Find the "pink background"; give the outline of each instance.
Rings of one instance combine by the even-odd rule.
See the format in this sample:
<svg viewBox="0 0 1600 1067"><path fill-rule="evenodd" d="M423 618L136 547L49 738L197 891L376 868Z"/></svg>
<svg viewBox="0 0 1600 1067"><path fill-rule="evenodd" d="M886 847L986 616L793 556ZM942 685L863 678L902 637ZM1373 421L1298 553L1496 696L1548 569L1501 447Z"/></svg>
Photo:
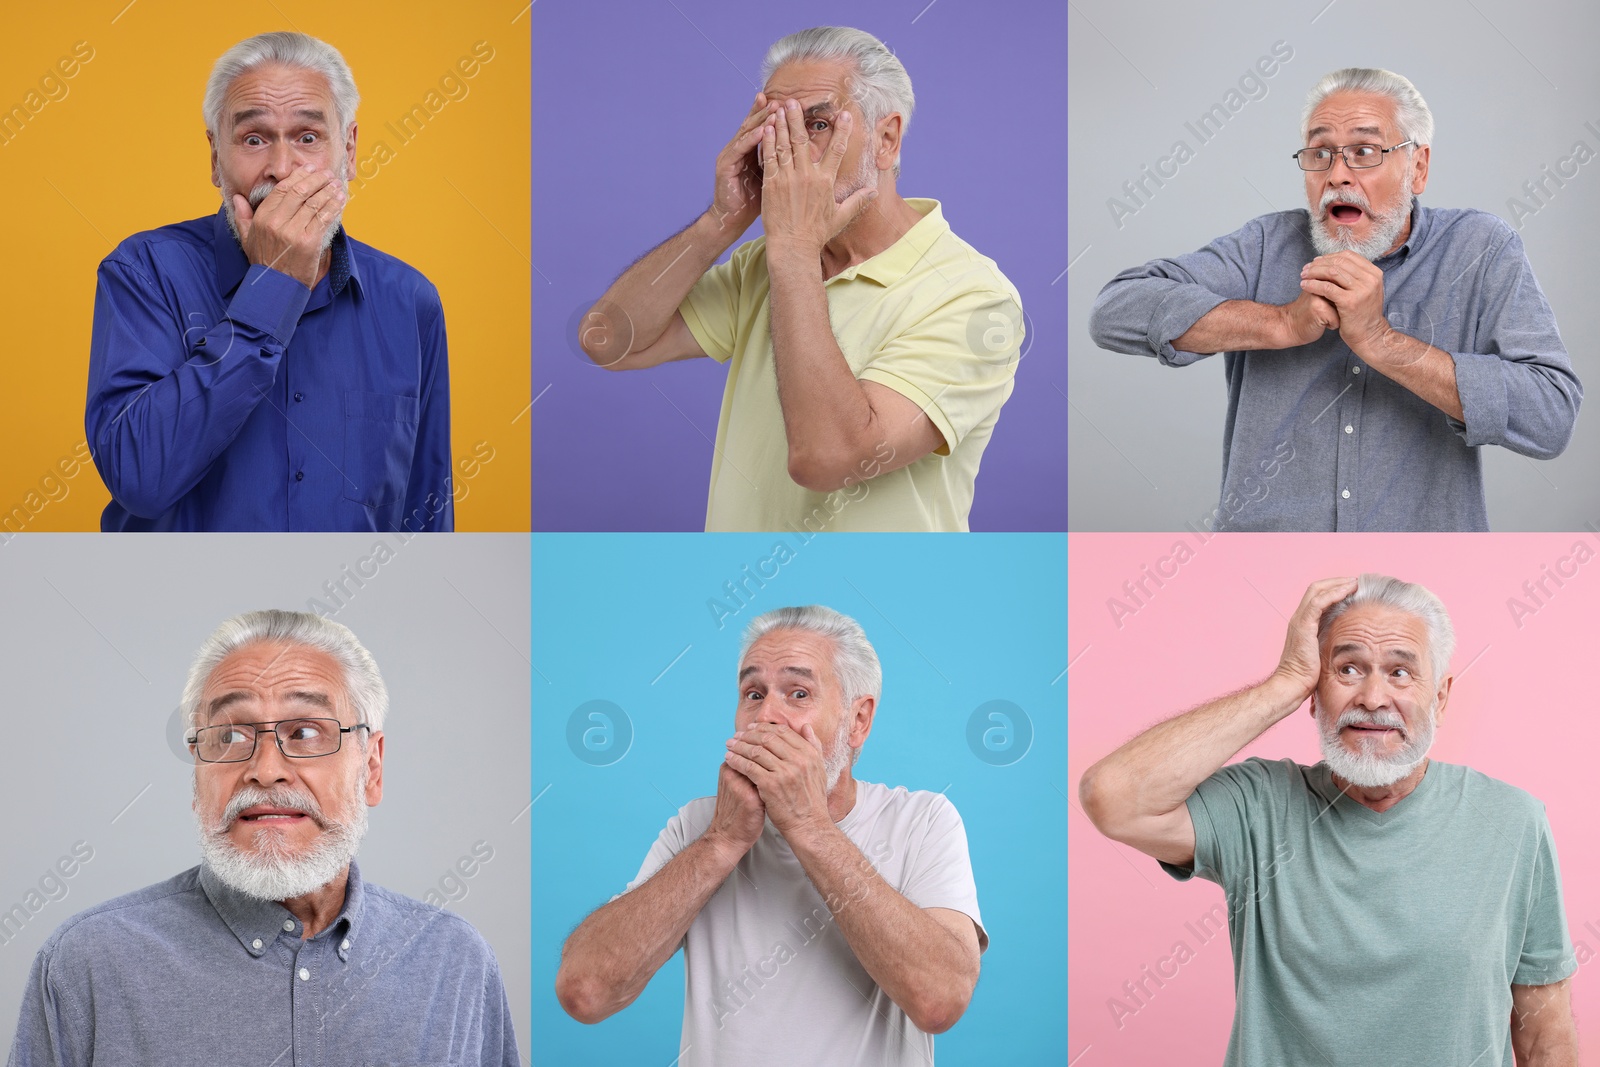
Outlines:
<svg viewBox="0 0 1600 1067"><path fill-rule="evenodd" d="M1375 571L1422 583L1442 598L1455 624L1454 686L1431 756L1460 763L1527 790L1546 803L1561 864L1567 919L1580 961L1572 989L1586 1061L1600 1054L1600 842L1594 808L1600 717L1590 689L1600 651L1600 536L1585 534L1274 535L1128 534L1069 535L1069 1059L1075 1067L1135 1067L1176 1062L1220 1063L1234 1012L1231 950L1225 931L1204 943L1187 927L1224 900L1219 886L1198 879L1178 884L1147 857L1098 835L1076 801L1077 780L1092 763L1154 722L1261 679L1277 664L1288 617L1314 579ZM1280 722L1236 757L1292 758L1308 765L1320 759L1315 727L1305 709ZM1140 1005L1122 987L1173 955L1179 940L1194 954ZM1146 580L1142 607L1126 595L1122 583L1142 578L1146 566L1165 584ZM1548 581L1536 604L1522 587L1551 573L1565 584ZM1115 620L1107 603L1113 597L1137 611ZM1108 1002L1114 997L1137 1012L1114 1018ZM1173 549L1181 541L1194 555L1178 564ZM1514 618L1511 597L1535 611Z"/></svg>

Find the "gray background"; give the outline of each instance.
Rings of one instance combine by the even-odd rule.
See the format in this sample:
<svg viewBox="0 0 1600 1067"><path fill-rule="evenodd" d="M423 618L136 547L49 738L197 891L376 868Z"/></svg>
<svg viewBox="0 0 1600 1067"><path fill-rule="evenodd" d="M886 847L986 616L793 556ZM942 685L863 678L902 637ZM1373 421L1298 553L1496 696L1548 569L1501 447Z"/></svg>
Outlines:
<svg viewBox="0 0 1600 1067"><path fill-rule="evenodd" d="M1069 529L1089 531L1181 529L1210 515L1218 500L1226 394L1220 358L1181 369L1098 349L1088 335L1088 315L1097 292L1118 270L1194 250L1263 213L1305 207L1303 181L1292 160L1304 96L1321 75L1343 66L1378 66L1411 78L1435 113L1435 133L1425 205L1480 208L1513 222L1507 200L1583 142L1600 154L1600 139L1584 123L1600 124L1600 66L1593 59L1600 9L1592 0L1430 0L1420 3L1371 0L1239 0L1202 4L1072 0L1069 46ZM1590 345L1600 328L1590 250L1600 229L1599 157L1582 166L1535 214L1521 218L1520 234L1584 386L1600 392L1600 366ZM1483 448L1491 528L1498 530L1571 530L1600 519L1600 417L1581 411L1571 446L1555 461L1536 462L1497 447ZM1186 129L1282 39L1294 55L1205 145ZM1106 203L1181 138L1196 154L1118 228ZM1491 138L1501 146L1492 159L1480 146Z"/></svg>
<svg viewBox="0 0 1600 1067"><path fill-rule="evenodd" d="M192 767L176 756L167 737L191 656L216 623L241 611L274 606L304 610L322 586L372 552L376 535L37 535L20 536L0 546L0 672L9 706L4 710L6 773L0 780L0 807L8 813L0 911L9 910L76 841L88 841L95 854L68 883L68 896L44 905L16 939L0 946L0 1048L8 1050L34 952L62 921L96 903L167 878L199 862L190 805ZM380 538L396 552L335 614L373 652L389 689L384 792L359 856L364 878L420 900L482 839L495 850L450 908L474 923L498 956L525 1062L529 1046L530 866L529 539L526 535L457 534L446 537Z"/></svg>

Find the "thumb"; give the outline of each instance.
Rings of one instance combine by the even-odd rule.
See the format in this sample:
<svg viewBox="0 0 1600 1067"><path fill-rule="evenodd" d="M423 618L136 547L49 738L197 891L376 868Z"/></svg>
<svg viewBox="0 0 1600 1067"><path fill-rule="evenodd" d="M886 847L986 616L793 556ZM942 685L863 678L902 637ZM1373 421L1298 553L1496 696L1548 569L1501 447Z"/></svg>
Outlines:
<svg viewBox="0 0 1600 1067"><path fill-rule="evenodd" d="M232 197L236 220L241 232L241 239L248 235L253 217L253 210L250 206L248 199L241 194L235 193Z"/></svg>
<svg viewBox="0 0 1600 1067"><path fill-rule="evenodd" d="M839 217L847 223L863 210L870 203L878 197L878 189L868 187L856 191L839 204Z"/></svg>

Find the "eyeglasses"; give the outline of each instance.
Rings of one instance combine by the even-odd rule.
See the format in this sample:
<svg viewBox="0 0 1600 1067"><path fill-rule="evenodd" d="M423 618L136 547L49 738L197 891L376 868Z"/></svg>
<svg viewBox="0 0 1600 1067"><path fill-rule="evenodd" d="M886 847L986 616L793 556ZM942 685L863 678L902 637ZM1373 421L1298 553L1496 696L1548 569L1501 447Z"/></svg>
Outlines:
<svg viewBox="0 0 1600 1067"><path fill-rule="evenodd" d="M1293 155L1302 171L1321 171L1330 169L1335 152L1342 156L1347 166L1353 169L1371 168L1380 165L1387 153L1409 145L1415 145L1415 141L1409 139L1389 148L1383 148L1374 144L1361 144L1333 147L1316 147L1301 149Z"/></svg>
<svg viewBox="0 0 1600 1067"><path fill-rule="evenodd" d="M242 762L253 758L259 735L264 732L272 733L282 754L290 758L313 758L333 754L341 748L343 735L358 729L370 729L367 723L342 728L336 718L297 718L286 720L252 723L232 723L209 726L192 730L186 740L194 748L200 760L211 763Z"/></svg>

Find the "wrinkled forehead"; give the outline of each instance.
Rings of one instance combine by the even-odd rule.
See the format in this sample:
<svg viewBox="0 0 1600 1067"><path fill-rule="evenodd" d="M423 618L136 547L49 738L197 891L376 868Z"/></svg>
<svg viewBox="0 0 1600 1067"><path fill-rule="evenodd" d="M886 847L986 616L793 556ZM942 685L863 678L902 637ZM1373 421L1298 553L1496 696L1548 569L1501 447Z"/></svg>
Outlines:
<svg viewBox="0 0 1600 1067"><path fill-rule="evenodd" d="M1385 605L1367 603L1353 606L1333 620L1322 639L1320 652L1326 661L1344 655L1357 655L1375 659L1388 658L1414 661L1420 668L1431 669L1430 636L1426 622L1416 615Z"/></svg>
<svg viewBox="0 0 1600 1067"><path fill-rule="evenodd" d="M1378 93L1344 91L1331 94L1321 101L1308 119L1305 135L1308 144L1384 143L1385 147L1397 140L1397 102L1389 96Z"/></svg>
<svg viewBox="0 0 1600 1067"><path fill-rule="evenodd" d="M333 126L338 120L332 88L326 76L319 72L275 62L266 62L248 70L233 79L223 97L222 120L224 126L230 128L253 122L296 120Z"/></svg>
<svg viewBox="0 0 1600 1067"><path fill-rule="evenodd" d="M257 642L232 651L212 670L202 690L198 715L202 722L225 713L258 706L269 700L306 707L308 711L318 710L331 717L341 717L348 704L342 671L337 661L327 653L307 646L280 642Z"/></svg>
<svg viewBox="0 0 1600 1067"><path fill-rule="evenodd" d="M753 643L740 662L739 679L741 683L753 679L771 680L786 675L796 675L811 678L814 684L822 684L833 680L832 657L833 651L832 642L824 636L807 631L791 629L778 629L764 634Z"/></svg>
<svg viewBox="0 0 1600 1067"><path fill-rule="evenodd" d="M835 111L845 109L851 102L849 88L853 65L845 61L805 60L785 64L774 71L763 90L770 100L797 99L806 110L827 108Z"/></svg>

